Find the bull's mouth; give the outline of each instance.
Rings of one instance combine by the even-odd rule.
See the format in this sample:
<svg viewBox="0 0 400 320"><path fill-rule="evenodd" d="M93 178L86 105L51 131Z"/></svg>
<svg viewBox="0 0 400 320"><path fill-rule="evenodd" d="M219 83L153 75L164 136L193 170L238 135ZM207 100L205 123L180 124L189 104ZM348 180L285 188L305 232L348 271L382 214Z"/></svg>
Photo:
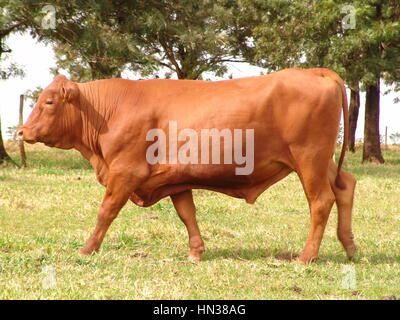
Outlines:
<svg viewBox="0 0 400 320"><path fill-rule="evenodd" d="M45 142L43 138L44 137L34 137L36 138L30 137L25 137L24 136L23 141L29 144L41 143L45 144L45 145L50 147L55 145L49 142Z"/></svg>
<svg viewBox="0 0 400 320"><path fill-rule="evenodd" d="M30 144L34 144L38 142L37 140L33 139L23 139L23 141Z"/></svg>
<svg viewBox="0 0 400 320"><path fill-rule="evenodd" d="M21 129L18 133L19 138L23 141L30 144L34 144L41 141L40 140L39 137L35 135L30 133L31 132L23 132Z"/></svg>
<svg viewBox="0 0 400 320"><path fill-rule="evenodd" d="M46 146L49 147L53 147L56 145L53 143L49 142L45 142L38 139L24 139L23 141L29 144L42 143Z"/></svg>
<svg viewBox="0 0 400 320"><path fill-rule="evenodd" d="M50 147L54 147L55 145L56 144L46 142L42 142L46 145L44 146Z"/></svg>

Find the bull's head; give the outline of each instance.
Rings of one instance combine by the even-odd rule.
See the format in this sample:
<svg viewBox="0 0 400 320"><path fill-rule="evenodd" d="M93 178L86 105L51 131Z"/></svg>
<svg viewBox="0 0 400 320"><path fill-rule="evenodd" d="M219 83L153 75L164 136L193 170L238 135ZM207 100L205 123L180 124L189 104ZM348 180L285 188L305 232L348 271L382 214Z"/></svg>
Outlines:
<svg viewBox="0 0 400 320"><path fill-rule="evenodd" d="M18 136L28 143L42 142L48 146L69 149L73 147L74 141L74 132L80 129L76 127L78 124L77 120L79 99L79 90L77 84L68 80L64 75L59 75L54 78L52 83L41 93L37 102L27 121L18 132Z"/></svg>

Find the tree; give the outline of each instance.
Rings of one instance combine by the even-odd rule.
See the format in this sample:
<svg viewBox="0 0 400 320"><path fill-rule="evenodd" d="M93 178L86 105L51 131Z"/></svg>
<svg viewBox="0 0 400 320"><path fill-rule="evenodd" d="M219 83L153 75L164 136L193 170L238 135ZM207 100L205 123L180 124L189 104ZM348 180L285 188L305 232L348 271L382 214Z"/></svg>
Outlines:
<svg viewBox="0 0 400 320"><path fill-rule="evenodd" d="M379 80L390 75L391 81L400 81L400 75L398 67L400 52L400 7L397 0L374 1L356 0L352 2L352 6L348 6L348 1L314 0L275 0L271 1L261 0L256 1L242 0L243 9L258 22L253 28L254 48L253 61L272 70L288 67L328 67L338 72L353 91L362 83L362 87L367 93L365 131L363 155L363 161L383 162L379 140Z"/></svg>
<svg viewBox="0 0 400 320"><path fill-rule="evenodd" d="M11 159L5 149L5 147L3 141L1 129L1 118L0 120L0 164L6 161L10 161Z"/></svg>
<svg viewBox="0 0 400 320"><path fill-rule="evenodd" d="M32 36L45 43L49 44L53 47L56 59L56 67L51 72L58 73L60 69L67 70L70 74L71 79L77 81L86 81L104 78L120 77L122 72L128 65L133 63L136 59L132 52L128 47L128 42L117 34L112 28L100 23L96 18L95 8L100 1L62 1L58 0L48 1L45 8L43 3L31 0L27 0L24 4L23 14L29 22L29 29ZM48 26L43 26L43 21L48 21ZM35 16L28 13L32 11L36 12Z"/></svg>
<svg viewBox="0 0 400 320"><path fill-rule="evenodd" d="M166 78L175 73L179 79L200 79L205 71L220 76L227 72L226 62L243 61L237 57L238 50L232 41L233 13L226 4L232 0L181 0L177 1L141 0L133 2L123 1L67 1L54 0L49 2L55 9L57 19L53 29L43 29L38 18L30 17L32 34L41 40L50 43L54 46L57 60L57 69L67 69L74 80L82 80L115 77L119 77L123 70L137 71L144 77L157 75L162 69ZM25 2L25 13L34 8L38 10L37 2L29 0Z"/></svg>
<svg viewBox="0 0 400 320"><path fill-rule="evenodd" d="M14 63L9 64L8 66L4 67L2 63L5 59L9 58L7 56L11 51L7 46L5 42L7 38L11 33L16 31L23 30L26 26L26 20L22 17L17 17L11 12L16 8L20 7L23 3L20 1L15 1L11 4L2 0L0 3L0 80L4 80L10 77L17 76L23 76L23 71ZM10 162L15 164L11 159L7 153L4 144L2 136L1 127L1 118L0 121L0 163L5 162Z"/></svg>
<svg viewBox="0 0 400 320"><path fill-rule="evenodd" d="M237 50L233 44L230 29L234 20L232 10L224 5L227 1L191 0L167 1L151 0L149 1L138 1L135 6L127 2L117 5L113 4L99 9L99 15L102 22L108 24L114 24L120 34L129 36L132 41L146 59L147 63L141 71L145 75L152 75L161 68L165 68L167 77L172 73L176 74L179 79L200 79L204 72L210 72L220 77L227 71L226 62L244 61L237 58Z"/></svg>
<svg viewBox="0 0 400 320"><path fill-rule="evenodd" d="M349 149L351 152L355 152L356 131L360 105L360 93L358 88L356 89L350 89L351 95L350 93L349 115Z"/></svg>

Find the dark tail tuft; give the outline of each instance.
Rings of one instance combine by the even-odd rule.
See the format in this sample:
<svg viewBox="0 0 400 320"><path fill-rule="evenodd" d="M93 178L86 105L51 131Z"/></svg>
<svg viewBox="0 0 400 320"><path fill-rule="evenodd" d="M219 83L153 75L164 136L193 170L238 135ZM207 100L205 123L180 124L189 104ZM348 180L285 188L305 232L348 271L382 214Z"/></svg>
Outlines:
<svg viewBox="0 0 400 320"><path fill-rule="evenodd" d="M342 190L346 189L346 185L342 178L341 177L340 172L339 172L336 177L335 182L336 187L337 187Z"/></svg>

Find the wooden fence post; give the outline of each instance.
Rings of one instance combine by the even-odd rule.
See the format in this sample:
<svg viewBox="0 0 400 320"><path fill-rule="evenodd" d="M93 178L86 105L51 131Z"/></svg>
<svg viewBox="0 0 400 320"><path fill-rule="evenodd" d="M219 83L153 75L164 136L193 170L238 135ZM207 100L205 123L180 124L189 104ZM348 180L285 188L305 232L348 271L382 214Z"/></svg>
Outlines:
<svg viewBox="0 0 400 320"><path fill-rule="evenodd" d="M26 155L24 145L24 143L22 139L20 139L19 142L19 146L21 161L21 166L22 168L26 168ZM23 113L24 99L24 95L20 95L19 115L19 125L18 123L19 128L21 128L23 124Z"/></svg>
<svg viewBox="0 0 400 320"><path fill-rule="evenodd" d="M386 125L385 130L385 148L387 151L388 147L388 128Z"/></svg>

